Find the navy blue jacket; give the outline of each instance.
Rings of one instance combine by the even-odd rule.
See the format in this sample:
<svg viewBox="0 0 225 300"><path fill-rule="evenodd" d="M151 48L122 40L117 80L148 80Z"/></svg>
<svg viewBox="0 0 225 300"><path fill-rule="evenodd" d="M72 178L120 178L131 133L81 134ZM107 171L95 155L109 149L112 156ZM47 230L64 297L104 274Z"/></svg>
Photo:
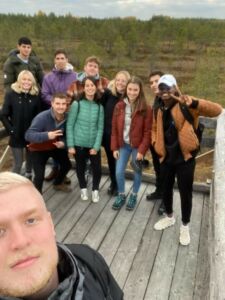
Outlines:
<svg viewBox="0 0 225 300"><path fill-rule="evenodd" d="M30 142L33 143L41 143L49 140L48 136L48 132L51 131L58 130L62 130L63 134L62 138L59 139L65 142L65 134L66 114L64 120L58 123L55 118L52 108L42 112L35 117L32 122L31 125L25 134L25 139Z"/></svg>

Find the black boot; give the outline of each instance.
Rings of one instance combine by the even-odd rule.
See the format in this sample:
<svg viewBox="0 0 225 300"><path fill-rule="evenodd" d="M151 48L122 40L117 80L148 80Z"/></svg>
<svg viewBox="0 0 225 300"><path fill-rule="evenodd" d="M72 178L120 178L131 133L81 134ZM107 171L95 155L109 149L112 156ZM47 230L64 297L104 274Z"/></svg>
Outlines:
<svg viewBox="0 0 225 300"><path fill-rule="evenodd" d="M111 182L110 186L109 186L107 191L109 195L111 195L116 196L117 194L117 184L113 182Z"/></svg>
<svg viewBox="0 0 225 300"><path fill-rule="evenodd" d="M162 199L162 195L161 191L160 191L156 189L155 191L149 194L147 194L146 199L146 200L151 201L155 201L161 199Z"/></svg>

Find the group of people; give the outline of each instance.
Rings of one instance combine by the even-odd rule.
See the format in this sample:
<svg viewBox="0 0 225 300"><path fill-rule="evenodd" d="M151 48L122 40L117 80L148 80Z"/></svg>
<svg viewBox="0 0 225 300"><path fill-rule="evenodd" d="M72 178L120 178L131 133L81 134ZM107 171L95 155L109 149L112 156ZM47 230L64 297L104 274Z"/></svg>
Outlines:
<svg viewBox="0 0 225 300"><path fill-rule="evenodd" d="M69 156L74 156L76 163L76 170L81 193L81 199L85 201L89 199L85 173L87 161L91 164L93 177L92 184L92 200L95 204L100 200L99 185L101 178L101 146L105 148L111 181L107 193L116 196L111 208L118 210L126 204L126 210L134 210L138 200L138 192L141 184L142 166L146 152L150 149L156 176L156 190L146 196L147 201L162 200L159 211L163 216L154 226L154 230L163 230L175 224L176 219L173 213L173 188L176 176L181 200L181 213L182 221L179 240L181 245L187 246L190 242L189 224L191 218L193 185L196 153L199 146L197 131L200 116L217 117L222 111L222 107L216 103L182 94L174 76L157 71L149 74L149 86L155 97L152 108L146 100L142 81L137 76L132 76L126 71L119 71L111 82L99 74L100 61L93 56L86 59L83 72L77 74L69 62L65 50L60 49L55 52L53 70L45 76L38 58L32 50L32 44L29 38L23 37L18 40L17 50L11 52L4 66L4 76L5 96L0 118L9 134L9 144L12 150L13 160L13 172L4 172L0 174L0 299L123 299L123 293L117 284L104 260L100 254L86 246L57 244L52 220L41 195L44 179L49 180L54 179L53 186L56 191L70 192L68 173L71 167ZM134 173L132 192L126 202L125 177L125 170L130 158ZM51 172L45 178L45 166L50 157L54 158ZM26 155L25 174L21 175L24 151Z"/></svg>
<svg viewBox="0 0 225 300"><path fill-rule="evenodd" d="M41 70L41 64L32 49L30 38L23 37L18 40L17 50L11 52L4 65L4 84L6 92L1 114L1 118L10 136L9 143L13 152L14 163L12 171L21 175L24 151L26 155L25 176L33 181L36 188L42 193L44 179L53 180L53 188L59 191L70 192L70 179L66 176L71 167L69 156L75 156L77 175L81 191L81 200L89 199L85 173L87 161L91 164L93 177L92 192L92 201L95 203L99 201L99 186L101 178L101 145L105 148L109 166L111 182L108 189L108 193L117 196L112 207L119 210L125 202L125 170L130 154L132 154L132 161L142 161L144 156L150 145L152 112L144 96L143 85L139 78L132 76L126 71L119 71L111 82L99 74L100 63L97 57L93 56L87 58L82 72L76 73L69 62L65 50L61 49L56 50L54 57L54 69L45 75ZM130 210L134 209L137 201L137 195L141 182L141 172L135 172L133 192L130 196L126 207ZM53 167L49 175L45 177L45 167L49 157L53 157Z"/></svg>

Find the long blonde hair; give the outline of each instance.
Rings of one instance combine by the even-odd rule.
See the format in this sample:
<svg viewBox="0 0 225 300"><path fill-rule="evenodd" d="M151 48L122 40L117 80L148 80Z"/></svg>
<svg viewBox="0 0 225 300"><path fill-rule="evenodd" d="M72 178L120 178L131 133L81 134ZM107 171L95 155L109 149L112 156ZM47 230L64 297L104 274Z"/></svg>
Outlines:
<svg viewBox="0 0 225 300"><path fill-rule="evenodd" d="M114 96L117 96L116 84L115 84L117 76L120 76L118 75L123 74L126 78L127 82L131 77L128 71L124 70L120 70L122 71L117 72L113 80L109 82L111 83L108 84L108 87L111 91Z"/></svg>
<svg viewBox="0 0 225 300"><path fill-rule="evenodd" d="M22 93L23 91L21 84L22 79L24 75L28 75L30 78L32 82L32 84L31 88L29 92L30 95L38 95L39 91L39 89L37 85L36 81L32 73L28 70L24 70L20 72L17 78L17 81L11 85L11 88L17 93Z"/></svg>

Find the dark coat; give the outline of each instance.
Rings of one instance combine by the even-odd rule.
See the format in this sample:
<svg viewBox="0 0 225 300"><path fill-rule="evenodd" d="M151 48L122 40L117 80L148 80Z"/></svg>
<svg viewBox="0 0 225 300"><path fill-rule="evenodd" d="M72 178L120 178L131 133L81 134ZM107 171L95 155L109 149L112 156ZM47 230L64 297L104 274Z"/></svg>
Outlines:
<svg viewBox="0 0 225 300"><path fill-rule="evenodd" d="M130 145L134 148L138 148L138 152L144 155L148 149L150 145L151 141L151 133L152 115L152 111L150 107L151 106L147 106L147 110L145 114L141 111L135 111L132 116L129 135L130 137ZM116 105L114 110L112 124L111 147L111 151L119 150L119 148L123 147L124 143L123 137L125 117L125 113L126 103L123 101L119 101Z"/></svg>
<svg viewBox="0 0 225 300"><path fill-rule="evenodd" d="M103 257L96 251L85 245L70 245L66 246L58 243L59 257L58 272L60 276L60 282L57 289L51 293L47 299L52 300L123 300L123 293L113 277ZM0 300L23 300L20 298L0 296Z"/></svg>
<svg viewBox="0 0 225 300"><path fill-rule="evenodd" d="M41 86L44 74L43 71L42 67L38 58L36 55L31 54L28 60L28 64L24 62L17 56L18 52L17 50L11 52L9 56L5 62L3 67L4 79L4 88L8 89L10 88L12 83L16 82L18 76L21 71L25 70L29 70L34 76L39 86Z"/></svg>
<svg viewBox="0 0 225 300"><path fill-rule="evenodd" d="M3 123L7 131L10 136L9 142L9 146L21 148L25 147L27 143L24 137L26 131L29 127L34 117L40 112L41 106L41 101L39 95L33 95L22 93L18 93L10 89L11 90L7 91L5 97L1 114L2 123Z"/></svg>
<svg viewBox="0 0 225 300"><path fill-rule="evenodd" d="M65 144L65 130L67 113L65 113L65 117L61 122L57 122L52 108L51 108L38 114L33 120L30 126L26 132L25 135L25 139L28 141L32 143L41 143L45 142L49 140L48 132L51 131L58 130L62 130L63 134L63 136L57 139L64 142Z"/></svg>
<svg viewBox="0 0 225 300"><path fill-rule="evenodd" d="M106 89L101 99L101 102L104 108L104 132L103 134L111 135L112 127L112 122L113 112L116 105L119 101L122 98L120 94L116 95L113 95L111 91L108 89Z"/></svg>

